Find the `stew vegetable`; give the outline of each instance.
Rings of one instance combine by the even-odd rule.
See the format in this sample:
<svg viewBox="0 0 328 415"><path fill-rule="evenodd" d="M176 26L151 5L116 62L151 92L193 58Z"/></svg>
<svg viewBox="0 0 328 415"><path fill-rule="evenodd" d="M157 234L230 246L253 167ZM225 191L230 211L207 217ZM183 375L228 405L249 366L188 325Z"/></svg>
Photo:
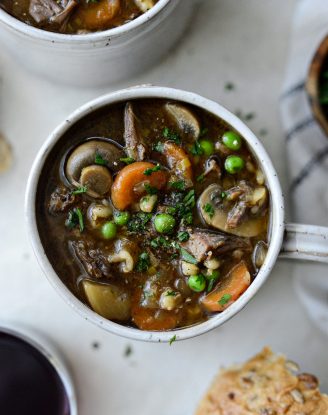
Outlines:
<svg viewBox="0 0 328 415"><path fill-rule="evenodd" d="M158 0L14 0L0 0L0 7L18 19L28 24L44 30L69 34L81 34L109 29L122 25L136 18L150 9L156 4Z"/></svg>
<svg viewBox="0 0 328 415"><path fill-rule="evenodd" d="M105 318L144 330L169 330L202 322L217 312L222 312L241 296L253 281L262 265L267 251L270 202L264 176L244 139L219 118L196 107L182 103L157 99L144 99L113 105L94 112L73 125L59 141L45 163L37 193L37 212L39 232L48 257L60 278L79 299Z"/></svg>

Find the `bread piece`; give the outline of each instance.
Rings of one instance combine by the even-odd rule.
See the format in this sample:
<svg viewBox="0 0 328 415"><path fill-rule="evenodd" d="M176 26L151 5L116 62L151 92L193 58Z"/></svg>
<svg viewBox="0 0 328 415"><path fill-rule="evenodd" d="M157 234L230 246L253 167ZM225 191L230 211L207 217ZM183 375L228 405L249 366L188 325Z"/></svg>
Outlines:
<svg viewBox="0 0 328 415"><path fill-rule="evenodd" d="M328 415L328 396L321 394L318 388L318 381L315 376L308 374L295 374L298 369L296 364L286 360L284 356L276 355L268 348L264 348L262 352L257 355L243 365L221 371L200 404L195 415L322 415Z"/></svg>

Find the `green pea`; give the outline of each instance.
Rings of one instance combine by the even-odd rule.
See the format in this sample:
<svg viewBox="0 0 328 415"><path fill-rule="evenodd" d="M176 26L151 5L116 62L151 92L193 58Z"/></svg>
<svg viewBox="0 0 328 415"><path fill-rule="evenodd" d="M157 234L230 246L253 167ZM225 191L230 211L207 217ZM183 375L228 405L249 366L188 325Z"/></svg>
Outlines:
<svg viewBox="0 0 328 415"><path fill-rule="evenodd" d="M114 221L118 226L122 226L126 225L130 217L130 216L129 212L124 211L122 212L115 212L114 217Z"/></svg>
<svg viewBox="0 0 328 415"><path fill-rule="evenodd" d="M205 290L206 286L206 280L204 276L201 274L197 274L199 275L193 275L189 277L188 281L188 285L190 289L196 292L201 292Z"/></svg>
<svg viewBox="0 0 328 415"><path fill-rule="evenodd" d="M240 136L236 133L232 131L228 131L224 133L222 137L222 141L225 146L231 150L235 150L235 151L240 149L242 144L242 140Z"/></svg>
<svg viewBox="0 0 328 415"><path fill-rule="evenodd" d="M175 226L176 222L174 217L172 215L168 214L157 214L154 220L154 225L157 232L166 234L171 232Z"/></svg>
<svg viewBox="0 0 328 415"><path fill-rule="evenodd" d="M202 147L203 153L207 156L209 156L213 154L214 152L214 146L213 142L212 142L208 140L202 140L199 142L201 149Z"/></svg>
<svg viewBox="0 0 328 415"><path fill-rule="evenodd" d="M114 239L117 233L117 227L115 223L113 222L107 222L103 224L101 230L102 236L106 239Z"/></svg>
<svg viewBox="0 0 328 415"><path fill-rule="evenodd" d="M226 171L231 174L235 174L239 172L244 168L245 164L244 160L240 157L235 155L231 155L226 158L224 166Z"/></svg>

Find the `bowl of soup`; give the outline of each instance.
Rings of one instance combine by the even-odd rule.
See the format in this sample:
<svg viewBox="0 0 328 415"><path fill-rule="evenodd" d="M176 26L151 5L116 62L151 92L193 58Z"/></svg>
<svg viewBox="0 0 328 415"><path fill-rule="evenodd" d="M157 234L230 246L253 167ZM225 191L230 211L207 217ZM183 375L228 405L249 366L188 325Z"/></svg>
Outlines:
<svg viewBox="0 0 328 415"><path fill-rule="evenodd" d="M193 2L177 0L55 0L0 0L0 41L21 64L37 74L57 82L80 86L98 86L123 79L143 70L155 62L168 51L182 33L191 15Z"/></svg>
<svg viewBox="0 0 328 415"><path fill-rule="evenodd" d="M241 120L218 104L192 93L169 88L148 86L126 89L102 97L80 108L55 130L41 149L32 168L26 195L26 213L29 231L37 258L47 277L68 303L86 318L108 331L131 338L154 341L168 341L173 338L183 339L203 333L222 324L244 307L267 278L280 250L284 231L282 195L278 179L270 160L261 144Z"/></svg>

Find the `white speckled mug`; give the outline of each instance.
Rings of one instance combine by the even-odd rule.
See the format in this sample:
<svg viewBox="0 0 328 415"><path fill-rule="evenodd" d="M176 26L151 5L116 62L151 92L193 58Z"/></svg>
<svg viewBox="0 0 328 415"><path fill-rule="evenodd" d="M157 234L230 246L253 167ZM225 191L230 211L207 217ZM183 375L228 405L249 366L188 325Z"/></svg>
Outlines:
<svg viewBox="0 0 328 415"><path fill-rule="evenodd" d="M86 319L91 321L107 331L133 339L157 342L169 341L173 336L178 340L194 337L204 333L221 325L238 313L252 298L267 279L279 255L287 258L304 259L317 261L328 262L328 228L293 224L286 224L284 220L284 201L278 177L270 159L261 143L248 127L236 116L217 103L190 92L165 87L147 86L141 86L115 92L101 97L84 105L68 117L49 137L39 152L32 167L27 187L25 211L28 229L34 251L38 261L45 274L51 283L59 292L65 300ZM269 238L269 249L264 263L255 279L245 293L226 310L213 316L209 320L191 327L183 328L166 332L149 332L121 325L103 318L89 308L74 296L64 284L53 269L48 259L40 238L37 226L36 213L36 194L41 172L46 159L59 139L72 125L85 116L104 106L127 100L141 99L144 98L161 98L180 101L197 106L217 116L233 127L245 139L263 171L270 194L271 204Z"/></svg>
<svg viewBox="0 0 328 415"><path fill-rule="evenodd" d="M94 87L103 85L127 78L145 69L167 53L169 49L178 39L185 29L192 13L194 0L159 0L154 7L134 20L116 28L83 35L71 35L50 32L33 27L24 23L13 17L0 8L0 43L9 50L19 63L36 74L50 79L54 81L77 86Z"/></svg>

